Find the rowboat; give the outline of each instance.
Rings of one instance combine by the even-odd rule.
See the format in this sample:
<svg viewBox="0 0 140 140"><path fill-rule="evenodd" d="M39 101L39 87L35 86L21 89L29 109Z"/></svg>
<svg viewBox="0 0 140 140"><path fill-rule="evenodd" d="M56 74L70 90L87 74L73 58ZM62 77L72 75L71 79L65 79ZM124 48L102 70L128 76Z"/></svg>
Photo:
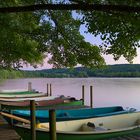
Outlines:
<svg viewBox="0 0 140 140"><path fill-rule="evenodd" d="M11 103L17 102L21 102L29 100L41 101L42 100L50 100L61 97L62 96L40 96L38 97L28 97L14 98L0 98L0 102L6 102L4 103L8 102L6 103L10 102L8 103L12 102Z"/></svg>
<svg viewBox="0 0 140 140"><path fill-rule="evenodd" d="M29 91L26 89L2 89L1 88L0 93L7 93L20 92Z"/></svg>
<svg viewBox="0 0 140 140"><path fill-rule="evenodd" d="M86 119L76 120L68 121L56 122L56 128L57 140L99 140L121 136L126 135L128 136L134 134L139 134L140 132L140 112L136 112L134 113L122 114L110 116L101 117ZM36 140L43 140L50 139L49 127L49 123L41 123L36 126L39 128L36 128ZM31 134L30 125L18 125L20 124L14 126L14 127L16 131L21 137L24 140L30 140L31 138Z"/></svg>
<svg viewBox="0 0 140 140"><path fill-rule="evenodd" d="M7 98L5 99L10 98L18 98L31 97L35 97L44 96L44 93L39 92L35 90L33 90L29 91L24 89L18 90L19 89L13 90L15 89L11 90L0 90L0 98Z"/></svg>
<svg viewBox="0 0 140 140"><path fill-rule="evenodd" d="M46 94L35 90L34 89L30 91L29 91L25 89L14 89L10 90L0 90L0 104L2 108L11 109L28 109L30 105L30 100L35 100L37 108L55 105L67 105L65 106L74 105L82 105L82 100L78 100L73 97L66 97L62 95L54 96L46 96Z"/></svg>
<svg viewBox="0 0 140 140"><path fill-rule="evenodd" d="M0 99L1 108L10 109L10 110L17 109L28 109L30 106L30 100L35 100L36 109L37 108L43 108L51 106L57 106L55 105L59 106L63 105L67 106L72 105L82 105L82 100L77 100L76 98L72 97L56 96L43 96L41 97L35 97L25 98L5 99Z"/></svg>
<svg viewBox="0 0 140 140"><path fill-rule="evenodd" d="M119 114L127 113L130 111L128 110L124 110L123 107L119 106L112 106L114 107L109 107L93 108L82 108L78 109L62 110L56 110L56 120L59 121L73 120L82 119L97 117L104 116L114 115ZM48 122L49 120L49 111L47 110L36 110L36 118L37 122ZM12 114L17 116L20 117L30 120L30 111L28 110L12 110ZM131 112L136 110L132 110L131 108Z"/></svg>

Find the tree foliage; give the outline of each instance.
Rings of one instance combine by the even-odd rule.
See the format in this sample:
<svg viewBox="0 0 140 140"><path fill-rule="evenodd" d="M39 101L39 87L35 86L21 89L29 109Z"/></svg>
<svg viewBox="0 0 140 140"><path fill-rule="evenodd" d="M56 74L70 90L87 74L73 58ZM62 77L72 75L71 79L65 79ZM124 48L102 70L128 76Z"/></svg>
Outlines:
<svg viewBox="0 0 140 140"><path fill-rule="evenodd" d="M104 64L104 60L103 59L100 55L100 51L98 47L94 46L87 42L85 42L84 37L80 34L79 29L81 24L79 19L74 19L71 11L53 11L49 10L42 12L41 15L45 15L42 19L41 25L43 29L43 30L47 36L43 36L43 41L44 39L47 49L48 53L50 53L52 57L48 62L54 65L54 67L64 67L62 66L70 67L77 66L75 65L80 64L88 67L99 66ZM47 25L50 28L46 28Z"/></svg>
<svg viewBox="0 0 140 140"><path fill-rule="evenodd" d="M43 56L40 50L44 47L43 46L42 43L37 41L38 40L33 39L31 34L40 27L38 27L39 22L38 18L34 16L33 17L33 13L10 13L8 14L0 14L0 60L0 67L3 68L12 68L10 67L16 68L20 67L23 63L28 63L26 62L33 64L40 63L43 57ZM13 0L8 3L5 1L1 1L1 5L4 6L8 6L20 4L21 2L22 1ZM23 4L25 4L25 3L21 3Z"/></svg>
<svg viewBox="0 0 140 140"><path fill-rule="evenodd" d="M101 45L101 46L106 54L113 54L115 60L117 60L122 56L124 56L128 62L132 62L133 59L136 55L137 48L140 47L140 41L139 43L140 37L140 12L129 13L125 12L119 12L113 11L107 12L87 11L86 12L82 12L84 16L83 17L83 23L86 24L88 31L96 36L100 36L101 40L103 41ZM117 0L105 0L107 1L101 0L97 0L96 3L111 5L123 5L136 6L140 6L140 1L132 0L123 0L125 1ZM83 2L88 2L90 3L94 1L90 0L86 0Z"/></svg>
<svg viewBox="0 0 140 140"><path fill-rule="evenodd" d="M34 66L41 64L43 59L49 55L51 55L48 62L55 67L72 67L78 64L88 67L100 66L105 64L104 60L101 55L101 50L105 53L114 55L115 60L119 59L123 55L130 63L136 55L136 48L140 46L139 42L140 36L140 13L115 12L115 11L106 12L92 11L78 11L74 12L69 10L65 11L40 10L40 11L29 12L0 14L0 37L0 67L9 68L18 68L25 64L30 64ZM14 6L35 4L52 3L76 3L80 2L85 3L89 3L117 5L121 5L140 6L140 2L133 0L117 0L94 0L81 0L83 1L75 0L64 0L63 2L59 0L14 0L7 2L0 0L0 7ZM86 27L88 32L92 33L95 36L100 36L103 42L100 46L96 46L89 43L85 41L84 37L80 33L80 27L83 23Z"/></svg>
<svg viewBox="0 0 140 140"><path fill-rule="evenodd" d="M15 68L19 68L24 63L30 63L31 65L35 65L39 63L49 54L52 56L49 60L49 63L54 65L54 67L72 67L78 64L82 64L82 65L91 67L95 66L104 65L104 59L100 55L100 51L98 47L94 46L87 42L85 42L84 37L80 34L79 30L80 26L80 21L72 17L72 11L49 11L45 11L30 12L22 13L16 13L0 14L1 28L0 32L1 36L0 47L0 66L8 68L12 67ZM8 2L8 6L19 5L23 5L27 4L36 3L35 1L30 1L30 3L25 0L22 1L18 0L14 0L9 3ZM7 6L7 2L1 0L1 6ZM40 3L43 1L38 1L36 2Z"/></svg>

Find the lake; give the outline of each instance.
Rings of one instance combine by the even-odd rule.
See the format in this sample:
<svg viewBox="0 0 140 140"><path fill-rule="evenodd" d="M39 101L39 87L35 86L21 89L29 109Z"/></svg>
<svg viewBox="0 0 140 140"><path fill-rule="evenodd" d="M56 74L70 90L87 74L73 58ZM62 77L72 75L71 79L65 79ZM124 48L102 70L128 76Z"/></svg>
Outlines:
<svg viewBox="0 0 140 140"><path fill-rule="evenodd" d="M131 107L138 109L140 109L140 78L32 78L30 79L10 79L0 83L0 89L14 89L27 88L28 86L28 82L32 82L32 85L33 89L40 90L38 91L46 92L46 85L51 83L52 85L52 94L54 95L58 95L73 96L79 99L82 97L82 85L85 85L85 91L86 105L89 105L90 98L90 86L93 86L93 105L94 107L113 106L120 105L124 107L124 108Z"/></svg>

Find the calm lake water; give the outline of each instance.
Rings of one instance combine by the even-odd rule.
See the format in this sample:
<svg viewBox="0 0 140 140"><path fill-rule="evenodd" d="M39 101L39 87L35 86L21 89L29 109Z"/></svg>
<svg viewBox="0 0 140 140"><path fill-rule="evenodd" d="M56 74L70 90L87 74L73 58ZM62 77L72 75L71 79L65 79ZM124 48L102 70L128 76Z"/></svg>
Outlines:
<svg viewBox="0 0 140 140"><path fill-rule="evenodd" d="M38 91L46 92L46 87L47 83L52 84L52 94L54 95L58 95L73 96L79 99L81 98L82 85L86 85L85 86L86 105L89 105L89 101L90 101L89 97L90 93L89 88L90 90L90 86L93 86L93 101L94 107L113 106L120 105L124 107L124 108L128 107L132 107L137 109L140 110L140 78L35 78L31 79L13 79L7 80L2 83L0 83L0 89L15 89L24 88L26 89L28 85L28 82L32 82L32 85L33 89L40 90Z"/></svg>

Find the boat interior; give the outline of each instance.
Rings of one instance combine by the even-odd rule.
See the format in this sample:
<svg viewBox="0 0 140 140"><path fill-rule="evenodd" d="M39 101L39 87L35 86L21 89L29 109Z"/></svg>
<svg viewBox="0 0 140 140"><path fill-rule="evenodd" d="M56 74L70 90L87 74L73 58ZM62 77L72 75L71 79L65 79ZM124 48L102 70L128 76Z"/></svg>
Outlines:
<svg viewBox="0 0 140 140"><path fill-rule="evenodd" d="M111 116L101 117L86 119L69 121L57 122L56 125L56 129L59 131L75 132L86 131L102 131L111 130L126 129L134 127L136 127L140 126L140 112L135 112L137 113L130 113L118 115ZM49 129L49 123L40 123L39 128Z"/></svg>

